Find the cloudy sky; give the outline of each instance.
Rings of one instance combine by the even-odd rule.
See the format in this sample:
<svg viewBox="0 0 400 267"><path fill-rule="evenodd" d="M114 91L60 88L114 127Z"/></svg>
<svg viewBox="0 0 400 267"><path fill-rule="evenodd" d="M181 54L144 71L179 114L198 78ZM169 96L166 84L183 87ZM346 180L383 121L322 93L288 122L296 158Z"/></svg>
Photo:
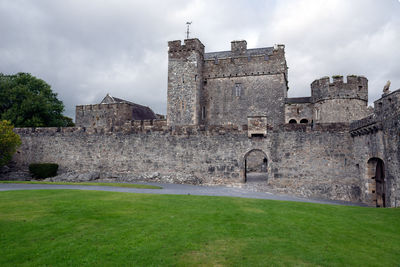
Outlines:
<svg viewBox="0 0 400 267"><path fill-rule="evenodd" d="M0 72L7 74L28 72L48 82L66 106L66 115L74 118L74 105L97 103L108 93L114 96L149 106L159 113L166 114L167 64L167 40L184 39L185 21L193 21L191 37L199 38L206 47L206 52L229 50L231 40L246 39L250 48L273 46L275 44L285 44L289 73L289 96L310 96L310 82L323 76L356 74L366 76L369 80L369 97L371 102L379 97L387 80L392 80L392 90L400 88L400 0L258 0L175 0L161 1L145 0L0 0Z"/></svg>

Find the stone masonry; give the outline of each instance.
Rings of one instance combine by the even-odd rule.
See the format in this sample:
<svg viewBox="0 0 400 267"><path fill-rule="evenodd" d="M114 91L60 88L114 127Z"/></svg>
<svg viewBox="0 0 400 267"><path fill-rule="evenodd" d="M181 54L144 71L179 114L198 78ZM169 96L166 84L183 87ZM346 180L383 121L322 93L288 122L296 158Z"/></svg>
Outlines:
<svg viewBox="0 0 400 267"><path fill-rule="evenodd" d="M264 48L248 49L246 41L232 41L230 51L214 52L205 52L205 46L197 39L187 39L183 44L179 41L168 42L168 58L167 119L135 119L126 103L107 103L77 107L77 127L65 128L23 128L14 130L21 136L22 144L13 159L15 168L25 172L29 164L35 162L57 162L60 166L60 176L53 179L66 180L87 180L103 178L131 181L139 180L199 184L228 184L240 186L246 183L246 173L252 171L261 171L267 174L263 183L268 190L300 196L360 202L373 206L400 207L400 90L387 92L374 102L374 108L368 107L368 80L362 76L347 76L346 82L342 76L324 77L311 83L311 97L287 98L288 71L283 44Z"/></svg>

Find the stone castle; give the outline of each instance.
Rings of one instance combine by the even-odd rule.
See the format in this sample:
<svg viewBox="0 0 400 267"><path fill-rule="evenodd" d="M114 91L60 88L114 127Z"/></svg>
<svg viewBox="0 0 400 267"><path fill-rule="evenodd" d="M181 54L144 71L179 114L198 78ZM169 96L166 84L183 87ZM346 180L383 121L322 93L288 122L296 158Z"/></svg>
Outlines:
<svg viewBox="0 0 400 267"><path fill-rule="evenodd" d="M186 39L182 45L181 41L168 42L168 66L167 117L154 113L150 108L107 95L100 104L76 106L76 128L26 128L16 129L22 138L23 144L14 158L19 169L26 169L28 164L34 162L55 162L59 164L62 179L87 179L108 178L202 184L227 184L242 185L251 183L251 172L263 173L255 184L265 189L302 196L359 202L374 206L400 207L400 89L390 93L387 87L381 98L374 102L374 108L368 106L368 79L362 76L347 76L345 82L343 76L325 77L311 82L311 97L288 98L288 71L283 44L265 48L247 49L247 41L232 41L230 51L205 53L204 45L197 39Z"/></svg>

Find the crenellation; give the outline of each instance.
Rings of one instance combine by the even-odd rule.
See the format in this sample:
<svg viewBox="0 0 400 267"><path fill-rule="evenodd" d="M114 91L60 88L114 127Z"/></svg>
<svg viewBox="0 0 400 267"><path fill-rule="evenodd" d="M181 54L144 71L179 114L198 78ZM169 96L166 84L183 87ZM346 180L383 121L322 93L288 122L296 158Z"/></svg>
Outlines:
<svg viewBox="0 0 400 267"><path fill-rule="evenodd" d="M344 83L343 76L341 75L334 75L336 76L332 76L332 84L329 85L332 86L342 84Z"/></svg>
<svg viewBox="0 0 400 267"><path fill-rule="evenodd" d="M344 82L343 76L337 75L332 77L332 83L329 77L324 77L314 81L311 85L311 90L314 113L313 117L313 121L317 123L342 122L348 122L360 119L368 115L368 80L362 76L347 76L347 82Z"/></svg>
<svg viewBox="0 0 400 267"><path fill-rule="evenodd" d="M347 82L344 83L343 76L336 75L332 77L332 83L329 77L324 77L320 79L313 81L311 85L312 94L314 102L333 99L357 99L362 100L368 102L368 81L365 77L361 76L347 76Z"/></svg>

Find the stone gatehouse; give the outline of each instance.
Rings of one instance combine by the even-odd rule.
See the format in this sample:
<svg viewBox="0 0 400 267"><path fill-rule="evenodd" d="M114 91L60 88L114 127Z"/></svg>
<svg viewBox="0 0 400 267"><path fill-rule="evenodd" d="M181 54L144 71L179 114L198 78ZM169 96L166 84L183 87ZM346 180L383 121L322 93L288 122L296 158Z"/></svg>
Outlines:
<svg viewBox="0 0 400 267"><path fill-rule="evenodd" d="M288 69L283 45L248 50L246 41L232 41L230 51L214 52L205 52L204 45L197 39L186 39L183 44L179 41L169 41L168 60L167 115L165 119L148 108L120 99L113 102L107 99L96 105L77 106L76 117L77 127L65 128L22 128L15 131L21 136L23 144L14 158L17 168L26 169L31 162L57 162L60 166L61 177L68 179L80 179L87 174L92 178L108 178L124 180L139 180L202 184L234 184L239 185L250 182L247 174L252 171L265 174L259 181L275 191L303 196L360 202L370 205L395 207L400 205L400 89L392 92L386 90L380 99L376 100L373 108L368 106L368 79L362 76L337 76L318 79L311 83L311 97L288 98Z"/></svg>

